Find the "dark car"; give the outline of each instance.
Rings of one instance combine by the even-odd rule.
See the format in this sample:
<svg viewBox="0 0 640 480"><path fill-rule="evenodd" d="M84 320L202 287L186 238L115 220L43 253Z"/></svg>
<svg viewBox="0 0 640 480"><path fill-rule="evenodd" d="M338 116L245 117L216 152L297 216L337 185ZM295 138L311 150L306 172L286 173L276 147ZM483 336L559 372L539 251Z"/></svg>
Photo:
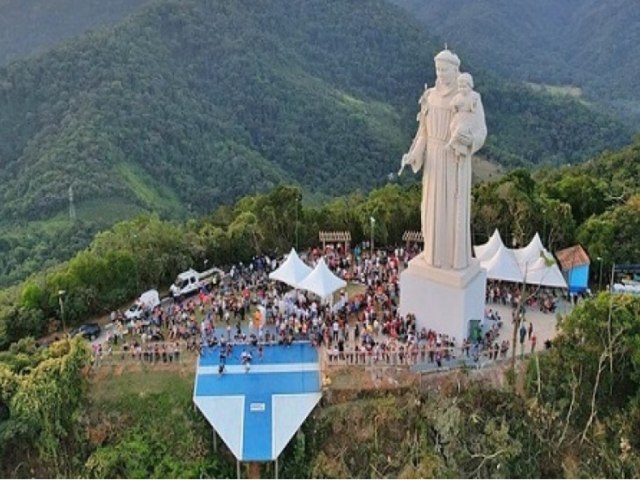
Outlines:
<svg viewBox="0 0 640 480"><path fill-rule="evenodd" d="M88 323L79 326L77 330L74 332L74 336L76 335L80 335L85 338L91 341L97 339L101 332L100 326L96 323Z"/></svg>

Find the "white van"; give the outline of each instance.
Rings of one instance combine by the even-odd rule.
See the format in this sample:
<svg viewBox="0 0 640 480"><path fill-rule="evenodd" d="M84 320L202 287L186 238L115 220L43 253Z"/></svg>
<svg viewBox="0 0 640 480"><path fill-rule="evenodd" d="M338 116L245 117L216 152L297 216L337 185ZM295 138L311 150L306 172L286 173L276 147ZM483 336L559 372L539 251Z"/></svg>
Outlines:
<svg viewBox="0 0 640 480"><path fill-rule="evenodd" d="M174 282L170 287L170 292L173 298L175 299L197 293L202 287L206 287L210 284L216 284L220 279L224 277L224 271L214 267L203 272L198 272L194 269L190 269L180 273Z"/></svg>
<svg viewBox="0 0 640 480"><path fill-rule="evenodd" d="M143 318L147 312L151 312L156 306L160 305L160 299L158 291L154 289L147 291L140 295L139 299L124 313L126 320L135 320Z"/></svg>
<svg viewBox="0 0 640 480"><path fill-rule="evenodd" d="M193 269L188 270L180 273L170 288L171 295L175 298L182 296L186 296L198 292L202 285L199 279L199 273Z"/></svg>

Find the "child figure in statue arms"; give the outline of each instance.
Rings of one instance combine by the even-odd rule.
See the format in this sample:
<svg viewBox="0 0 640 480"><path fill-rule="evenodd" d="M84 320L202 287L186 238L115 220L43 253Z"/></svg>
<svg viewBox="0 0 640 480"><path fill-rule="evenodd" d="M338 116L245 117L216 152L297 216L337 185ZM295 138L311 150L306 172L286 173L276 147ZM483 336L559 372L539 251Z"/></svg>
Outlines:
<svg viewBox="0 0 640 480"><path fill-rule="evenodd" d="M451 101L451 106L453 110L453 117L450 126L450 139L446 146L453 150L460 160L470 155L470 147L461 141L463 137L470 136L477 118L475 115L480 98L479 94L472 90L474 85L472 76L468 73L461 73L457 80L458 92Z"/></svg>

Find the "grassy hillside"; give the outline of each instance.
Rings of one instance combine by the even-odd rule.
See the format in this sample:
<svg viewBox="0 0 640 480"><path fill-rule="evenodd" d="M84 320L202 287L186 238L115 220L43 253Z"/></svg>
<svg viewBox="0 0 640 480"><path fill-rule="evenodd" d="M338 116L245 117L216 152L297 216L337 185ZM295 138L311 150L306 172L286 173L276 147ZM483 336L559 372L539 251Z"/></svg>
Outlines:
<svg viewBox="0 0 640 480"><path fill-rule="evenodd" d="M195 359L190 355L179 368L166 369L161 366L104 367L96 371L89 392L88 426L87 435L89 454L82 470L84 474L96 478L122 477L153 478L219 478L231 476L235 473L235 463L231 454L222 446L223 455L219 455L213 449L211 428L206 421L192 405L194 370Z"/></svg>
<svg viewBox="0 0 640 480"><path fill-rule="evenodd" d="M604 2L597 0L575 0L560 2L550 0L526 1L478 0L471 2L460 0L438 0L426 2L419 0L389 0L415 15L433 32L457 50L469 55L483 68L492 70L513 80L582 88L591 100L619 113L637 127L640 123L640 87L637 81L640 69L637 59L640 49L640 3L633 0L616 0Z"/></svg>
<svg viewBox="0 0 640 480"><path fill-rule="evenodd" d="M305 1L240 2L159 0L114 27L88 33L38 57L17 61L0 70L0 225L9 230L19 224L65 215L68 207L67 189L73 184L78 215L107 204L105 220L129 217L131 211L154 211L167 218L203 213L244 195L267 190L281 183L299 184L311 198L325 198L379 186L396 169L414 134L416 102L425 81L434 82L433 56L439 49L421 24L382 0L364 3ZM486 158L504 166L576 163L628 141L630 133L611 119L570 98L556 97L504 82L473 69L485 103L490 134L484 152ZM18 266L3 273L15 275Z"/></svg>

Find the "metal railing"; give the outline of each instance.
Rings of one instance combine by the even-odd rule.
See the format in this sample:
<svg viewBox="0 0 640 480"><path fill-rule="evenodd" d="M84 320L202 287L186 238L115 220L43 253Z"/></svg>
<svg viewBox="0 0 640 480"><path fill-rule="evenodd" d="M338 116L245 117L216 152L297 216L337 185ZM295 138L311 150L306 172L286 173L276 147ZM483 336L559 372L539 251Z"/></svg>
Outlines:
<svg viewBox="0 0 640 480"><path fill-rule="evenodd" d="M174 348L164 350L160 349L141 347L133 347L126 349L121 349L115 350L107 348L100 351L96 351L92 352L93 366L97 367L109 365L134 364L145 364L149 365L170 364L182 364L185 356L191 356L192 352L183 348L178 349Z"/></svg>
<svg viewBox="0 0 640 480"><path fill-rule="evenodd" d="M342 352L336 351L332 349L325 349L323 353L326 367L336 366L354 365L365 366L379 365L396 366L409 366L432 361L436 364L438 355L440 356L440 361L444 362L454 358L459 355L460 349L451 347L440 347L438 348L411 350L412 349L402 351L396 350L391 351L387 350L368 350L364 348L359 350L351 349L346 349Z"/></svg>

